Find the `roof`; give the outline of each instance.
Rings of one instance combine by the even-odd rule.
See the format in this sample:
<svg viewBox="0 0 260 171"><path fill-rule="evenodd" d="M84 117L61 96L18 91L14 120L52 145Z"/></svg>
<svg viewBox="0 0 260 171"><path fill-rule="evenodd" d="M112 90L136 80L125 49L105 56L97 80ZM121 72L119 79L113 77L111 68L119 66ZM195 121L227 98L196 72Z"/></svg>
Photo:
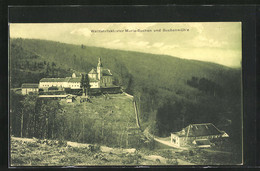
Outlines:
<svg viewBox="0 0 260 171"><path fill-rule="evenodd" d="M74 77L76 78L71 78L67 81L70 82L81 82L81 79L83 78L79 77Z"/></svg>
<svg viewBox="0 0 260 171"><path fill-rule="evenodd" d="M74 73L76 77L81 77L82 73L75 73L74 71L73 75Z"/></svg>
<svg viewBox="0 0 260 171"><path fill-rule="evenodd" d="M191 124L188 126L182 129L181 131L172 133L173 134L175 134L179 136L197 137L204 136L217 135L221 135L224 133L217 128L211 123L204 123L202 124Z"/></svg>
<svg viewBox="0 0 260 171"><path fill-rule="evenodd" d="M103 69L102 71L102 75L105 76L112 76L112 74L109 69Z"/></svg>
<svg viewBox="0 0 260 171"><path fill-rule="evenodd" d="M38 88L38 84L30 83L26 83L22 84L21 88Z"/></svg>
<svg viewBox="0 0 260 171"><path fill-rule="evenodd" d="M68 80L72 77L67 77L65 78L43 78L39 81L42 82L68 82Z"/></svg>
<svg viewBox="0 0 260 171"><path fill-rule="evenodd" d="M94 78L89 78L89 81L92 82L98 82L98 80Z"/></svg>
<svg viewBox="0 0 260 171"><path fill-rule="evenodd" d="M55 98L56 97L61 98L65 98L70 95L39 95L40 98Z"/></svg>
<svg viewBox="0 0 260 171"><path fill-rule="evenodd" d="M81 82L81 79L83 78L79 77L74 77L76 78L71 77L67 77L65 78L43 78L39 81L42 82ZM99 81L97 79L89 78L90 82L95 82ZM37 87L38 89L38 85L37 83Z"/></svg>
<svg viewBox="0 0 260 171"><path fill-rule="evenodd" d="M87 74L97 74L97 73L96 69L92 68L92 70Z"/></svg>

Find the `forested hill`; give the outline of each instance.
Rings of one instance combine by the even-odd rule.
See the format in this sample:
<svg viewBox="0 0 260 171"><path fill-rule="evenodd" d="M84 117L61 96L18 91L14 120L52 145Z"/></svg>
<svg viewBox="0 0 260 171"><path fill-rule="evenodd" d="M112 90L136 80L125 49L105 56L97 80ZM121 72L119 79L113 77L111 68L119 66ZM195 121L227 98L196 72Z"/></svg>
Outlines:
<svg viewBox="0 0 260 171"><path fill-rule="evenodd" d="M156 55L152 54L129 51L115 50L96 47L89 47L82 45L74 45L44 40L26 39L11 39L10 43L11 45L11 64L17 64L22 66L23 67L28 67L31 64L36 66L35 69L29 68L28 71L37 71L43 67L38 67L39 62L49 63L51 68L53 64L57 68L71 72L70 68L80 72L89 72L92 67L96 67L98 59L100 56L105 67L110 68L113 73L117 76L121 74L131 74L137 82L146 82L155 84L157 86L165 86L165 88L175 88L184 83L193 76L209 78L210 79L224 85L227 81L223 76L227 77L232 76L236 71L227 67L211 63L203 62L192 60L187 60L164 55ZM65 74L60 73L58 74L53 74L53 77ZM20 68L20 66L16 66L15 68ZM25 62L25 66L21 62ZM173 80L175 84L171 84Z"/></svg>
<svg viewBox="0 0 260 171"><path fill-rule="evenodd" d="M190 123L207 122L212 122L221 127L227 130L235 129L229 125L238 127L240 123L239 117L241 112L240 108L241 102L240 91L241 93L241 70L227 67L211 63L182 59L170 56L118 50L108 49L96 47L90 47L83 45L74 45L57 42L43 40L25 39L10 39L11 80L11 87L18 87L25 82L37 82L43 77L62 77L69 76L73 71L82 72L89 72L92 67L96 67L98 59L101 56L103 66L110 69L115 78L115 84L121 85L125 91L134 95L138 103L139 109L141 112L141 120L144 126L147 122L151 125L152 121L156 121L153 125L156 134L161 135L168 135L170 131L176 131Z"/></svg>

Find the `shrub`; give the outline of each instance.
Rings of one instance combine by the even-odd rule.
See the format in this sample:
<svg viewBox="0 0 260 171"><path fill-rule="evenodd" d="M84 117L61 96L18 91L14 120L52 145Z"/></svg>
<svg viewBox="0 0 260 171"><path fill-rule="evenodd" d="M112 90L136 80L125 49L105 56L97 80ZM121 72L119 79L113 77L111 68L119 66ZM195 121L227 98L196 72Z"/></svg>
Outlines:
<svg viewBox="0 0 260 171"><path fill-rule="evenodd" d="M11 160L11 164L12 166L24 164L26 163L24 160L23 161L21 157L16 155L12 155Z"/></svg>
<svg viewBox="0 0 260 171"><path fill-rule="evenodd" d="M91 152L100 152L100 145L89 145L88 147Z"/></svg>
<svg viewBox="0 0 260 171"><path fill-rule="evenodd" d="M39 145L35 142L28 142L27 146L30 147L39 147Z"/></svg>
<svg viewBox="0 0 260 171"><path fill-rule="evenodd" d="M166 164L173 165L178 165L178 162L176 158L174 159L170 159L166 160Z"/></svg>
<svg viewBox="0 0 260 171"><path fill-rule="evenodd" d="M64 146L65 148L67 145L67 141L59 140L58 143L59 148L60 147Z"/></svg>

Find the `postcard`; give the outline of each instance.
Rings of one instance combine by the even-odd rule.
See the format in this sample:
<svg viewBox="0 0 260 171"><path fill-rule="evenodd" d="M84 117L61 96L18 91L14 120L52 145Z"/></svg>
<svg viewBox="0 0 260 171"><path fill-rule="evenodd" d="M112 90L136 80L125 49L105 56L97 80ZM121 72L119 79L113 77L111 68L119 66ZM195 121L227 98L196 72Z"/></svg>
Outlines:
<svg viewBox="0 0 260 171"><path fill-rule="evenodd" d="M120 23L9 23L9 51L9 103L10 167L29 166L151 166L202 165L243 165L242 108L242 22L146 22Z"/></svg>

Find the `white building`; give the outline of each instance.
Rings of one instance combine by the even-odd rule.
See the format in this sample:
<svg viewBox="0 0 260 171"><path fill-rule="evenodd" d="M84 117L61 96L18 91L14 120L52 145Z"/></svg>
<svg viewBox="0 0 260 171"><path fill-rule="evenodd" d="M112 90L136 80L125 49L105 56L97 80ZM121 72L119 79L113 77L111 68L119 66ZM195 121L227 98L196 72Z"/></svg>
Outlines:
<svg viewBox="0 0 260 171"><path fill-rule="evenodd" d="M90 85L90 88L106 88L113 87L113 77L111 72L109 69L103 68L100 57L98 63L96 70L94 67L88 74L89 81ZM44 78L40 80L39 84L39 88L43 89L47 89L50 87L56 87L61 90L65 88L77 89L81 89L80 85L81 83L81 79L82 79L81 75L77 77L78 76L74 73L73 72L72 77L60 78Z"/></svg>
<svg viewBox="0 0 260 171"><path fill-rule="evenodd" d="M206 142L206 140L212 140L210 139L229 137L229 135L224 131L222 131L220 130L211 123L204 123L202 124L191 124L180 131L171 133L171 143L177 146L178 147L184 146L188 144L202 144ZM203 145L207 145L209 144L205 144Z"/></svg>
<svg viewBox="0 0 260 171"><path fill-rule="evenodd" d="M92 69L88 74L90 81L91 88L100 88L113 87L113 76L110 70L106 68L103 68L103 66L101 62L101 60L99 57L98 66L97 64L97 69L93 68Z"/></svg>
<svg viewBox="0 0 260 171"><path fill-rule="evenodd" d="M21 90L22 88L22 93L23 95L30 94L38 93L38 84L28 83L24 83L23 85L22 83Z"/></svg>

